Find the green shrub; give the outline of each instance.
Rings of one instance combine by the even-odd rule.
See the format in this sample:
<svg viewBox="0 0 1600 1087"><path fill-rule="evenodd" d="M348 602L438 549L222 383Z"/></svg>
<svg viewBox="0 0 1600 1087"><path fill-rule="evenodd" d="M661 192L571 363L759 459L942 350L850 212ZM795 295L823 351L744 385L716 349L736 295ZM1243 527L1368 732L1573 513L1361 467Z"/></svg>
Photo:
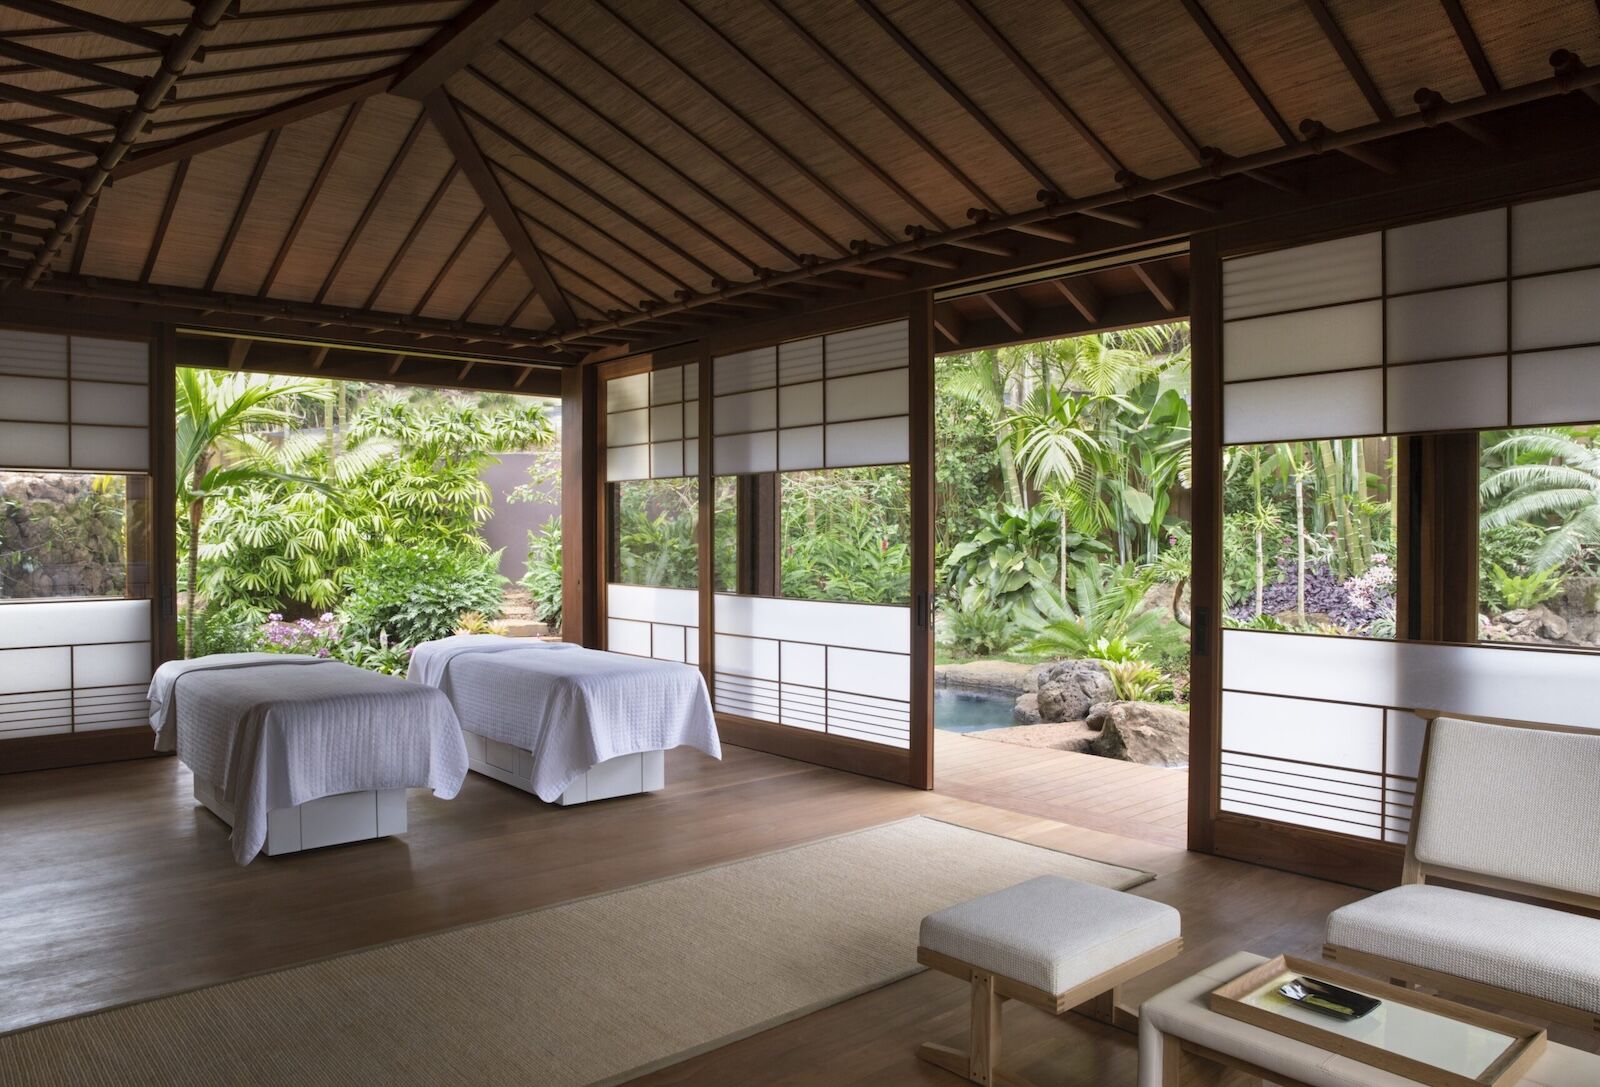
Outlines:
<svg viewBox="0 0 1600 1087"><path fill-rule="evenodd" d="M1550 568L1534 571L1525 575L1511 575L1497 563L1489 567L1489 580L1490 592L1486 594L1493 600L1503 603L1504 610L1526 609L1548 601L1561 593L1564 581L1556 569Z"/></svg>
<svg viewBox="0 0 1600 1087"><path fill-rule="evenodd" d="M369 644L347 641L335 649L334 656L345 663L384 674L404 676L408 672L410 661L410 648L379 644Z"/></svg>
<svg viewBox="0 0 1600 1087"><path fill-rule="evenodd" d="M473 549L438 544L407 547L391 545L373 551L351 574L341 612L347 640L370 646L386 641L389 647L402 648L452 634L463 612L477 612L487 618L497 618L502 610L501 590L506 580L497 573L498 553L486 554Z"/></svg>
<svg viewBox="0 0 1600 1087"><path fill-rule="evenodd" d="M546 623L552 633L559 633L562 621L563 563L562 519L557 515L548 519L538 532L530 533L526 572L520 583L531 595L537 620Z"/></svg>
<svg viewBox="0 0 1600 1087"><path fill-rule="evenodd" d="M1117 698L1124 701L1156 701L1172 693L1172 684L1156 667L1142 660L1134 659L1104 661L1104 666L1112 682Z"/></svg>
<svg viewBox="0 0 1600 1087"><path fill-rule="evenodd" d="M991 656L1011 649L1016 637L1015 626L1004 611L996 608L958 608L950 610L946 617L946 637L949 645L977 657Z"/></svg>
<svg viewBox="0 0 1600 1087"><path fill-rule="evenodd" d="M210 603L196 612L192 655L196 657L220 653L250 652L260 649L260 628L265 619L264 611L241 601L223 603ZM179 615L179 639L183 643L183 616Z"/></svg>

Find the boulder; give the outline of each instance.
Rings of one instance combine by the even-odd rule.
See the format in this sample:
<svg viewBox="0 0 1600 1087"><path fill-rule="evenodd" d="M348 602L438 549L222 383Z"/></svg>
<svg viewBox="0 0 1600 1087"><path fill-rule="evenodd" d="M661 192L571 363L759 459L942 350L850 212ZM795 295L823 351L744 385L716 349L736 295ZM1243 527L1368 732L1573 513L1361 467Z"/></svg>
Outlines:
<svg viewBox="0 0 1600 1087"><path fill-rule="evenodd" d="M1187 713L1170 706L1145 702L1118 701L1095 707L1098 730L1089 750L1095 754L1153 766L1186 766L1189 761L1189 722Z"/></svg>
<svg viewBox="0 0 1600 1087"><path fill-rule="evenodd" d="M1094 704L1114 699L1115 694L1112 682L1101 662L1092 660L1066 660L1048 666L1038 674L1037 700L1042 722L1049 723L1083 721Z"/></svg>
<svg viewBox="0 0 1600 1087"><path fill-rule="evenodd" d="M1015 662L981 660L954 664L938 665L935 670L935 685L1015 696L1024 693L1031 666Z"/></svg>
<svg viewBox="0 0 1600 1087"><path fill-rule="evenodd" d="M1042 721L1038 704L1038 697L1036 693L1025 693L1017 698L1013 711L1013 720L1015 724L1021 726L1038 724Z"/></svg>

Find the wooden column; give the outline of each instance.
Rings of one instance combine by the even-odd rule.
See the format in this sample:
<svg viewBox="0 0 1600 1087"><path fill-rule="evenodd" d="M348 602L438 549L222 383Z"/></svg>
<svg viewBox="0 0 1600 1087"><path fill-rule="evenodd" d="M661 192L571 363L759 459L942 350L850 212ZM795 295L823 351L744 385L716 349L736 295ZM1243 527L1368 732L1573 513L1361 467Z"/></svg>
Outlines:
<svg viewBox="0 0 1600 1087"><path fill-rule="evenodd" d="M933 337L933 296L925 291L911 299L908 338L911 584L910 705L910 785L931 790L934 779L933 727L934 657L935 499Z"/></svg>
<svg viewBox="0 0 1600 1087"><path fill-rule="evenodd" d="M563 372L561 385L563 566L563 640L595 648L600 644L599 586L605 576L599 560L600 503L604 502L604 483L600 460L603 449L603 414L598 404L599 386L594 366L573 367Z"/></svg>
<svg viewBox="0 0 1600 1087"><path fill-rule="evenodd" d="M179 365L177 338L173 325L163 324L155 341L149 385L150 407L150 457L151 473L149 527L151 533L149 551L153 623L153 646L156 664L181 657L181 646L177 628L177 595L175 368Z"/></svg>
<svg viewBox="0 0 1600 1087"><path fill-rule="evenodd" d="M1396 507L1400 526L1397 571L1397 637L1410 640L1474 643L1478 640L1478 518L1479 436L1474 432L1421 435L1398 440Z"/></svg>
<svg viewBox="0 0 1600 1087"><path fill-rule="evenodd" d="M1192 428L1192 560L1189 584L1191 611L1190 742L1188 845L1192 851L1215 851L1215 804L1220 777L1222 564L1221 297L1221 267L1213 234L1196 235L1191 246Z"/></svg>

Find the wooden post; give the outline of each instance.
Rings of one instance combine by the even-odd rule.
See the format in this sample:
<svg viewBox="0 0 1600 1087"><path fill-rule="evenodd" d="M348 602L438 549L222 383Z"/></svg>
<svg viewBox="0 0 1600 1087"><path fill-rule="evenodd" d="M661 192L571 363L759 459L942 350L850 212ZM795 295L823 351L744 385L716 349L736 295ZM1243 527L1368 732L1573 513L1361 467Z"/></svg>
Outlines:
<svg viewBox="0 0 1600 1087"><path fill-rule="evenodd" d="M1220 775L1222 566L1221 391L1221 268L1213 234L1199 234L1193 239L1191 252L1192 434L1192 555L1189 585L1191 605L1191 668L1188 848L1201 852L1213 852L1215 844L1213 819Z"/></svg>
<svg viewBox="0 0 1600 1087"><path fill-rule="evenodd" d="M971 982L971 1020L968 1057L968 1078L975 1083L987 1086L993 1083L995 1069L1000 1060L1001 1036L1001 999L995 991L995 976L990 973L974 971Z"/></svg>
<svg viewBox="0 0 1600 1087"><path fill-rule="evenodd" d="M604 488L600 468L603 414L599 409L597 376L594 366L572 367L562 372L561 396L562 441L563 601L563 640L591 647L599 645L598 586L605 573L598 568L599 500Z"/></svg>

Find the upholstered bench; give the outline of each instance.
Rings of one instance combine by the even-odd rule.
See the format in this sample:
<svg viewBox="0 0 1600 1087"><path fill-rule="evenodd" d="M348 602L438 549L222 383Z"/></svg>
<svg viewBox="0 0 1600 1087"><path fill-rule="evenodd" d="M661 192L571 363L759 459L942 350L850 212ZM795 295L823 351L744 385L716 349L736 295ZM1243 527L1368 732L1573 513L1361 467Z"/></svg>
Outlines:
<svg viewBox="0 0 1600 1087"><path fill-rule="evenodd" d="M1045 876L929 914L921 923L918 956L921 964L971 983L971 1034L967 1053L929 1042L919 1048L918 1056L981 1085L1022 1083L1017 1077L999 1072L1001 1007L1006 999L1018 1000L1056 1015L1075 1010L1115 1025L1118 987L1181 952L1180 916L1172 907L1124 893L1056 876Z"/></svg>
<svg viewBox="0 0 1600 1087"><path fill-rule="evenodd" d="M1600 1032L1600 919L1556 907L1600 908L1600 733L1518 722L1494 722L1430 715L1402 885L1337 910L1329 916L1324 956L1355 968ZM1543 905L1497 897L1507 893L1555 905Z"/></svg>

